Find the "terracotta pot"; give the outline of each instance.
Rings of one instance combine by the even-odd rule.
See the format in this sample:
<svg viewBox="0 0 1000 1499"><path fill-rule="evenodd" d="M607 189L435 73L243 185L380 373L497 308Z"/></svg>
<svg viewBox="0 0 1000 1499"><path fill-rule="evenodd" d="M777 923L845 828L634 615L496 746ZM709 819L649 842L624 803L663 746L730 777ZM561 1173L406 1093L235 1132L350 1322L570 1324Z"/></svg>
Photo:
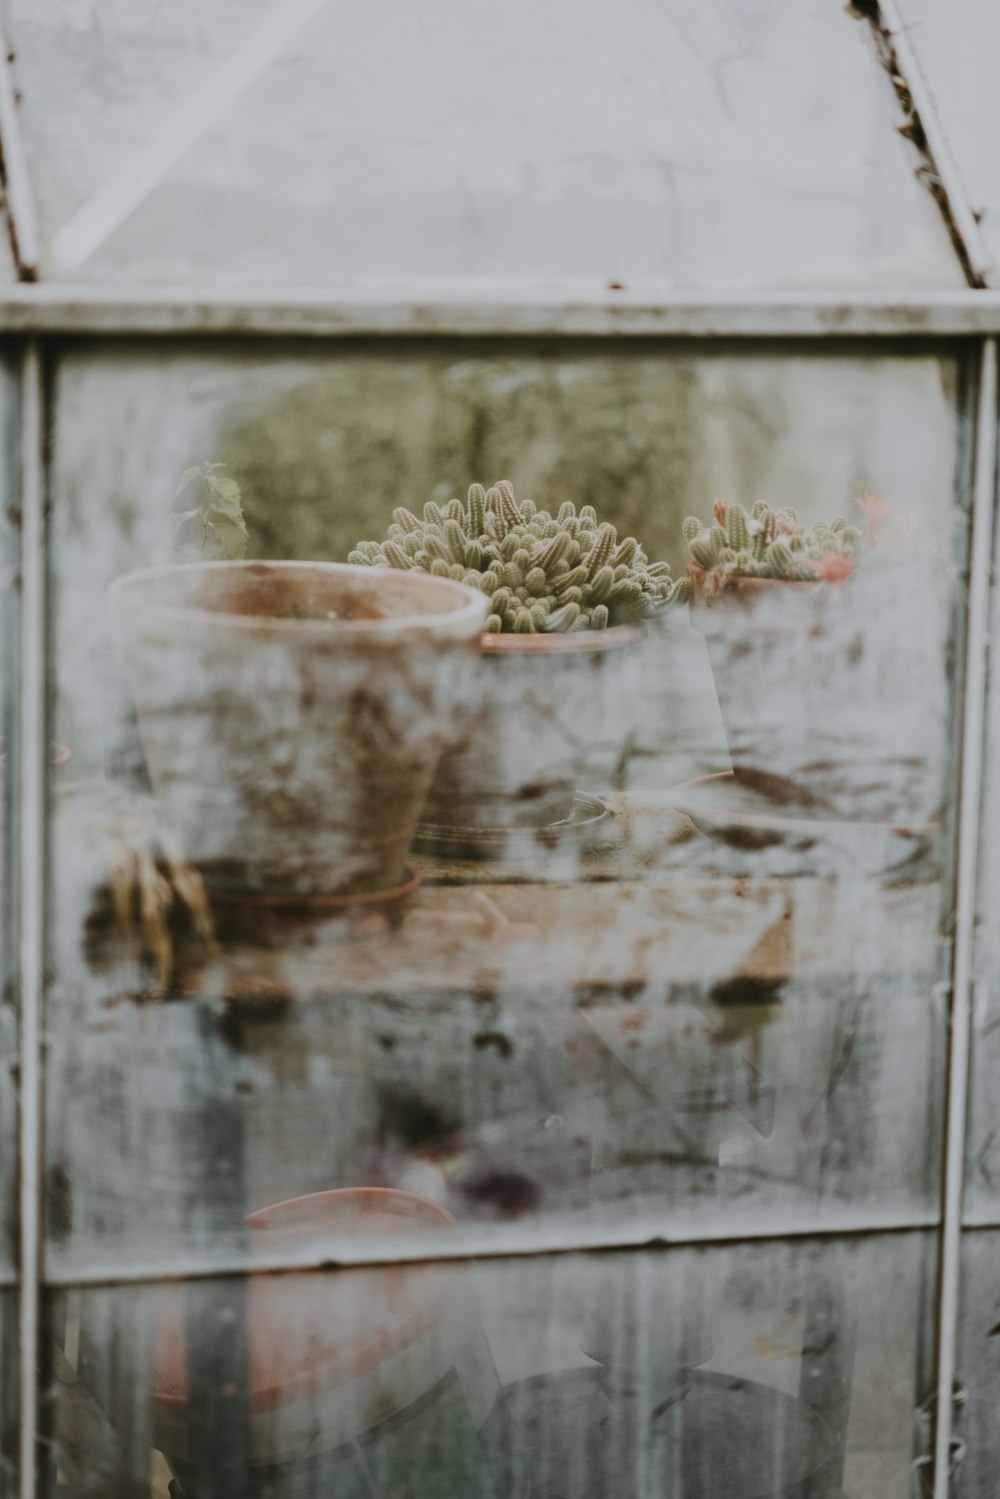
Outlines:
<svg viewBox="0 0 1000 1499"><path fill-rule="evenodd" d="M313 1474L318 1456L327 1455L322 1493L345 1492L352 1492L359 1446L377 1493L396 1493L407 1480L399 1465L430 1456L441 1466L437 1476L446 1487L453 1463L472 1482L461 1491L472 1499L495 1494L496 1465L508 1462L501 1388L466 1279L447 1266L405 1264L250 1275L246 1291L250 1400L250 1460L268 1494L292 1478L297 1463ZM278 1259L318 1234L330 1238L411 1236L451 1230L455 1223L444 1207L414 1194L391 1189L362 1188L317 1193L263 1209L247 1218L251 1250ZM198 1454L189 1450L188 1350L183 1287L164 1292L155 1356L154 1440L174 1467L193 1476L192 1490L197 1493ZM214 1365L219 1349L207 1344L198 1352ZM219 1322L215 1339L225 1338L233 1323ZM494 1458L494 1467L484 1466L484 1452Z"/></svg>
<svg viewBox="0 0 1000 1499"><path fill-rule="evenodd" d="M198 564L137 572L117 579L110 588L114 646L132 679L142 741L154 790L169 805L189 859L199 866L209 886L228 891L333 895L391 889L402 882L414 830L440 754L456 737L456 713L488 603L477 591L430 575L321 563L271 562Z"/></svg>
<svg viewBox="0 0 1000 1499"><path fill-rule="evenodd" d="M944 607L939 608L933 579L916 568L902 565L859 570L843 582L814 582L735 578L713 599L697 576L691 621L706 640L736 780L781 805L788 815L897 825L930 824L938 818L943 784L945 740Z"/></svg>
<svg viewBox="0 0 1000 1499"><path fill-rule="evenodd" d="M430 825L478 828L546 827L570 816L576 787L603 728L623 650L643 638L641 627L624 625L601 631L560 634L483 634L480 666L463 741L442 757L424 815Z"/></svg>

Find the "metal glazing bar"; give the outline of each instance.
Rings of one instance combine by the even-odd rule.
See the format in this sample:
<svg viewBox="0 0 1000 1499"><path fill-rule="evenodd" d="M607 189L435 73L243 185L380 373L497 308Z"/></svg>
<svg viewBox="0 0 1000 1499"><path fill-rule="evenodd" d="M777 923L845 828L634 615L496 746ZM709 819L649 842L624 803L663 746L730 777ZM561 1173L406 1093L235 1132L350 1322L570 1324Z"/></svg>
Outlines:
<svg viewBox="0 0 1000 1499"><path fill-rule="evenodd" d="M283 337L392 336L555 336L729 338L955 337L1000 335L1000 291L946 290L897 294L820 289L810 292L711 293L681 291L663 282L636 283L618 292L592 281L543 282L458 279L343 278L317 288L149 286L115 287L66 283L22 284L0 289L0 333L27 335L245 335Z"/></svg>
<svg viewBox="0 0 1000 1499"><path fill-rule="evenodd" d="M209 1257L173 1251L159 1259L118 1264L48 1264L45 1285L58 1288L155 1283L164 1280L206 1279L245 1274L248 1270L273 1272L389 1264L525 1258L584 1252L608 1253L793 1241L825 1242L892 1234L922 1233L939 1229L940 1219L934 1213L870 1211L859 1205L834 1226L817 1225L815 1217L764 1215L755 1222L734 1224L685 1222L675 1213L618 1229L609 1226L569 1225L525 1231L512 1226L492 1224L481 1233L421 1233L409 1239L314 1238L298 1252L293 1248L268 1255Z"/></svg>
<svg viewBox="0 0 1000 1499"><path fill-rule="evenodd" d="M21 612L19 804L19 1111L19 1254L18 1349L20 1437L19 1446L19 1499L36 1499L37 1406L36 1390L39 1359L42 1163L42 1043L44 860L46 748L45 701L45 573L43 375L41 352L36 342L27 344L22 357L20 398L21 402L20 506L21 514Z"/></svg>
<svg viewBox="0 0 1000 1499"><path fill-rule="evenodd" d="M942 1222L937 1319L937 1392L934 1441L934 1499L948 1499L952 1425L951 1392L955 1378L964 1193L977 876L989 633L989 605L997 447L997 343L989 339L983 346L978 395L962 722L955 896L956 900L946 1104Z"/></svg>
<svg viewBox="0 0 1000 1499"><path fill-rule="evenodd" d="M985 286L991 285L991 257L984 237L967 197L955 159L941 125L933 99L896 0L879 0L879 12L901 76L922 130L927 152L937 176L941 194L935 194L958 244L974 284Z"/></svg>
<svg viewBox="0 0 1000 1499"><path fill-rule="evenodd" d="M38 273L41 251L41 244L37 218L18 112L17 97L11 71L13 54L4 35L0 31L0 147L6 196L6 208L18 273L23 280L32 281Z"/></svg>

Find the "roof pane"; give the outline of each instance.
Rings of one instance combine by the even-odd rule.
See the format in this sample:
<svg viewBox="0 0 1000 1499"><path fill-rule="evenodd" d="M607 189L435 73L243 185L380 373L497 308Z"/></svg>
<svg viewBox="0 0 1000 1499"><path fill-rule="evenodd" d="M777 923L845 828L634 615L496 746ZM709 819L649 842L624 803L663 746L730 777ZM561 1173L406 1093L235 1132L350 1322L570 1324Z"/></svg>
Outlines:
<svg viewBox="0 0 1000 1499"><path fill-rule="evenodd" d="M907 33L933 97L942 129L956 158L959 174L974 211L982 215L981 226L995 270L1000 270L1000 158L995 145L1000 124L1000 101L996 89L996 59L1000 50L1000 8L991 0L956 0L944 7L933 0L901 0L900 8L907 24Z"/></svg>
<svg viewBox="0 0 1000 1499"><path fill-rule="evenodd" d="M680 286L959 285L959 272L935 207L914 176L912 149L897 133L898 111L864 26L820 0L677 0L668 7L641 0L505 0L420 0L403 7L376 0L361 8L339 0L173 0L8 0L28 137L40 195L51 271L72 276L319 283L340 274L527 277L572 276L626 282L656 276Z"/></svg>

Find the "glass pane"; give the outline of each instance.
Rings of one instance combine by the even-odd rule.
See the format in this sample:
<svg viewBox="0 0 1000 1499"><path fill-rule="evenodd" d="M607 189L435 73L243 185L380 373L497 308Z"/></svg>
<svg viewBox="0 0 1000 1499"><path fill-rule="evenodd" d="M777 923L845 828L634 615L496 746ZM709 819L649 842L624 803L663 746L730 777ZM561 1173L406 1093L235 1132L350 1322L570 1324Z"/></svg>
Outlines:
<svg viewBox="0 0 1000 1499"><path fill-rule="evenodd" d="M994 6L981 0L960 0L945 11L931 0L900 0L900 7L923 74L930 88L937 114L955 158L960 180L979 221L995 267L1000 259L1000 166L990 145L997 118L988 60L1000 43L1000 14Z"/></svg>
<svg viewBox="0 0 1000 1499"><path fill-rule="evenodd" d="M1000 1438L996 1414L1000 1388L1000 1367L996 1348L1000 1317L1000 1277L997 1272L1000 1237L995 1231L967 1231L964 1241L961 1317L955 1408L956 1477L953 1488L956 1499L985 1499L995 1485Z"/></svg>
<svg viewBox="0 0 1000 1499"><path fill-rule="evenodd" d="M169 1469L191 1493L413 1499L499 1499L528 1494L574 1499L683 1494L685 1499L851 1494L907 1499L924 1432L913 1419L922 1385L933 1264L931 1239L914 1235L849 1243L779 1243L595 1257L573 1255L373 1269L136 1287L88 1288L61 1298L73 1357L61 1359L56 1405L57 1434L86 1400L94 1417L58 1449L61 1467L91 1474L100 1467L115 1492L137 1492L152 1472L162 1493ZM394 1193L376 1211L405 1211L406 1194Z"/></svg>
<svg viewBox="0 0 1000 1499"><path fill-rule="evenodd" d="M403 1186L444 1203L473 1241L498 1245L720 1224L927 1223L937 1211L942 1047L939 808L946 784L948 579L959 575L965 387L962 359L880 348L825 355L611 347L454 346L271 351L251 362L244 351L102 346L65 351L55 377L52 549L56 736L72 748L80 786L54 805L54 983L49 1010L50 1265L70 1274L243 1253L245 1214L286 1197L337 1187ZM148 597L113 620L105 591L117 574L171 560L178 474L207 458L240 483L254 557L342 559L356 539L381 535L395 505L447 501L477 475L512 474L517 493L550 508L589 503L683 573L683 516L710 516L714 497L797 505L808 518L862 515L852 496L868 489L910 511L917 541L871 554L848 580L821 586L831 613L779 636L779 696L725 697L726 654L709 659L705 610L680 611L621 648L622 667L576 686L564 654L556 672L509 704L514 750L495 768L507 725L492 720L406 855L421 797L403 807L391 772L347 820L355 842L343 845L336 787L368 784L369 744L392 766L392 739L338 728L343 701L390 679L406 746L423 746L430 722L457 754L468 720L423 677L417 707L387 657L298 697L301 665L255 653L251 635L212 654L213 619L246 618L203 560L182 575L208 592L192 643L179 613L153 658L141 657ZM492 768L474 794L508 827L444 821L480 758ZM339 757L310 783L295 714L320 703L319 744ZM380 817L392 831L397 883L343 872L383 847ZM279 605L278 636L325 627L299 595ZM213 957L199 946L200 889L183 856L208 883L219 945ZM538 822L526 765L572 814ZM455 677L471 705L484 667L472 653ZM555 740L549 723L561 694L575 716ZM743 775L746 739L761 752L756 777ZM371 571L388 588L426 575ZM423 874L420 892L406 893L406 867ZM163 840L172 814L178 857Z"/></svg>
<svg viewBox="0 0 1000 1499"><path fill-rule="evenodd" d="M470 277L582 277L623 284L654 276L683 287L859 285L960 286L961 275L935 204L913 173L919 159L898 133L898 108L865 29L837 7L803 6L792 0L690 0L664 8L630 0L489 5L437 0L413 8L300 0L287 4L84 0L70 8L50 0L11 0L8 11L53 274L187 281L192 278L324 284L341 274Z"/></svg>

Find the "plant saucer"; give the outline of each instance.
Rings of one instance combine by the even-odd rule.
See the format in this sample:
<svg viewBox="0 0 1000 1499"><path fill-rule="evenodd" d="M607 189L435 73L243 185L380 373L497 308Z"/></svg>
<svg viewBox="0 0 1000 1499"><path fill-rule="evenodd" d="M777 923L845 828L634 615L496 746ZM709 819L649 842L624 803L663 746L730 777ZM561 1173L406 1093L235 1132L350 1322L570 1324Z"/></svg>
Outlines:
<svg viewBox="0 0 1000 1499"><path fill-rule="evenodd" d="M421 853L449 859L502 860L516 862L526 862L543 859L554 849L586 847L595 833L605 831L604 826L613 814L601 798L591 793L575 792L571 816L554 823L539 827L468 827L421 823L418 828L414 848Z"/></svg>
<svg viewBox="0 0 1000 1499"><path fill-rule="evenodd" d="M392 889L357 894L325 895L243 892L206 887L219 941L257 946L320 945L381 935L402 923L406 901L415 893L421 881L421 873L406 869L403 882Z"/></svg>

